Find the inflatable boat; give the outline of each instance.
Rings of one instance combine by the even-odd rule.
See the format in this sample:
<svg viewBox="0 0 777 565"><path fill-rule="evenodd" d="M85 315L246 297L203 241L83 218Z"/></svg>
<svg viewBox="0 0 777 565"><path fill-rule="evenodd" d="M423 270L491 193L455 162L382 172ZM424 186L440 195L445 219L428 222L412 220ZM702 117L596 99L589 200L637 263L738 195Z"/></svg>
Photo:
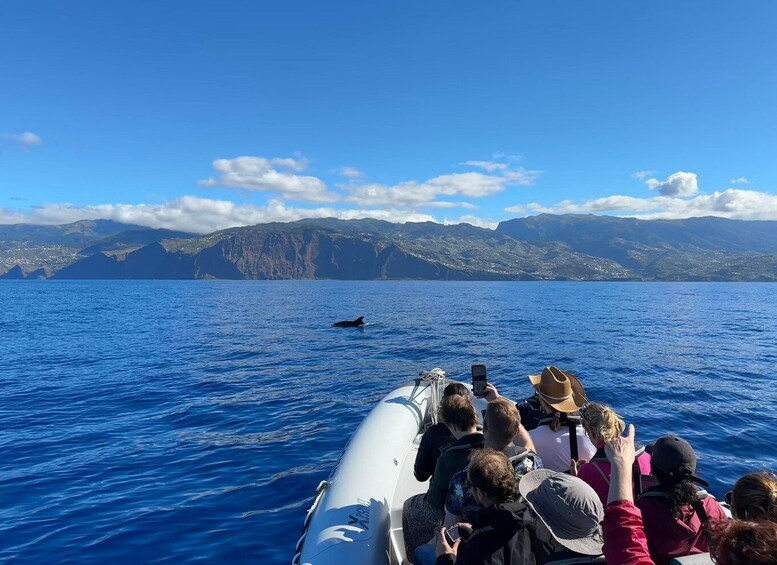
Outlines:
<svg viewBox="0 0 777 565"><path fill-rule="evenodd" d="M427 491L428 482L418 482L414 477L413 468L421 436L428 423L436 421L436 411L430 408L439 404L444 386L449 382L441 369L434 369L415 380L399 387L384 397L373 409L352 436L330 478L320 484L305 520L302 535L297 544L293 564L335 565L350 564L379 565L399 565L406 559L402 529L402 507L407 498Z"/></svg>
<svg viewBox="0 0 777 565"><path fill-rule="evenodd" d="M388 394L375 406L352 436L329 479L320 483L304 522L301 536L296 546L292 565L400 565L407 562L402 527L402 511L404 502L411 496L426 492L429 483L416 481L413 471L415 459L423 432L429 424L436 423L436 412L444 387L450 382L442 369L433 369L419 378L397 388ZM712 564L708 554L679 558L672 563L679 565ZM477 411L481 414L486 405L485 400L475 399Z"/></svg>

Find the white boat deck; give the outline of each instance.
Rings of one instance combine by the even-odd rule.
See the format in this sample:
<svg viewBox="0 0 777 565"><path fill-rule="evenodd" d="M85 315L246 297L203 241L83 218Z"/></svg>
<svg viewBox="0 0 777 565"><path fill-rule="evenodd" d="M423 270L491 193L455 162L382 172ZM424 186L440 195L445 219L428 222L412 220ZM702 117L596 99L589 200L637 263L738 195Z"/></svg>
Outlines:
<svg viewBox="0 0 777 565"><path fill-rule="evenodd" d="M390 501L390 524L389 541L390 561L391 565L400 565L408 562L406 558L402 525L402 511L404 502L410 497L427 491L429 481L419 482L415 479L413 469L416 456L422 435L418 434L407 450L404 461L400 462L400 474L392 497Z"/></svg>

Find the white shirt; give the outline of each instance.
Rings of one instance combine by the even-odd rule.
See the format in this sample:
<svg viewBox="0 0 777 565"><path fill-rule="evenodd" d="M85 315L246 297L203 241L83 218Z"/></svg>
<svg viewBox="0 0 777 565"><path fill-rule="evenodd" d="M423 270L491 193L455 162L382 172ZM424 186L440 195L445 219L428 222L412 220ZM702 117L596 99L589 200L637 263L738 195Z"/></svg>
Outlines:
<svg viewBox="0 0 777 565"><path fill-rule="evenodd" d="M570 468L571 457L569 431L568 425L562 424L558 432L553 432L549 425L541 425L529 432L534 443L536 452L541 459L544 467L558 472L568 472ZM596 452L596 448L588 438L581 426L577 426L576 433L579 459L590 461Z"/></svg>

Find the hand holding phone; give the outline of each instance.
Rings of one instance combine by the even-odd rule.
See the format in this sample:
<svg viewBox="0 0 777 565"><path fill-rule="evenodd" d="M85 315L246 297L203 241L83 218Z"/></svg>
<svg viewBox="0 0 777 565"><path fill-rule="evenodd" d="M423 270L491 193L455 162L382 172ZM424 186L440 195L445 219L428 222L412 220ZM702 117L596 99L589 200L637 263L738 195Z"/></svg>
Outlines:
<svg viewBox="0 0 777 565"><path fill-rule="evenodd" d="M486 366L481 364L477 364L471 366L472 376L472 380L473 394L478 397L482 397L486 395L487 392L486 387L487 383Z"/></svg>
<svg viewBox="0 0 777 565"><path fill-rule="evenodd" d="M445 530L445 536L447 543L451 546L453 546L457 540L461 539L461 535L457 524L452 526Z"/></svg>

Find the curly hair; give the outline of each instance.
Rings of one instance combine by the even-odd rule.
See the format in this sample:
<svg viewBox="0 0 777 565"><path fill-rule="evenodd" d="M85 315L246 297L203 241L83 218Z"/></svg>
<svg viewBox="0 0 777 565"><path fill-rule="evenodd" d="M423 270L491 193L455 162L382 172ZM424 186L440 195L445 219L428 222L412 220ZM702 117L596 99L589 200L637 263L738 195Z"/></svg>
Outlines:
<svg viewBox="0 0 777 565"><path fill-rule="evenodd" d="M716 565L775 565L777 561L777 524L771 521L751 521L735 519L729 522L725 520L712 530L710 546L710 551Z"/></svg>
<svg viewBox="0 0 777 565"><path fill-rule="evenodd" d="M515 472L507 457L503 453L489 449L479 449L472 452L467 474L468 481L473 487L477 487L489 497L501 502L513 500L517 497L517 485L515 477Z"/></svg>
<svg viewBox="0 0 777 565"><path fill-rule="evenodd" d="M692 505L698 499L698 489L695 483L685 480L669 486L666 495L666 501L673 516L678 519L682 519L683 515L683 509Z"/></svg>
<svg viewBox="0 0 777 565"><path fill-rule="evenodd" d="M777 523L777 474L769 471L760 471L747 474L740 478L735 485L732 494L731 507L735 517L745 520L770 520Z"/></svg>
<svg viewBox="0 0 777 565"><path fill-rule="evenodd" d="M588 427L592 435L595 435L597 439L606 442L610 441L622 435L625 429L625 424L622 418L610 407L604 404L598 403L591 403L583 410L581 410L581 415L584 422Z"/></svg>

